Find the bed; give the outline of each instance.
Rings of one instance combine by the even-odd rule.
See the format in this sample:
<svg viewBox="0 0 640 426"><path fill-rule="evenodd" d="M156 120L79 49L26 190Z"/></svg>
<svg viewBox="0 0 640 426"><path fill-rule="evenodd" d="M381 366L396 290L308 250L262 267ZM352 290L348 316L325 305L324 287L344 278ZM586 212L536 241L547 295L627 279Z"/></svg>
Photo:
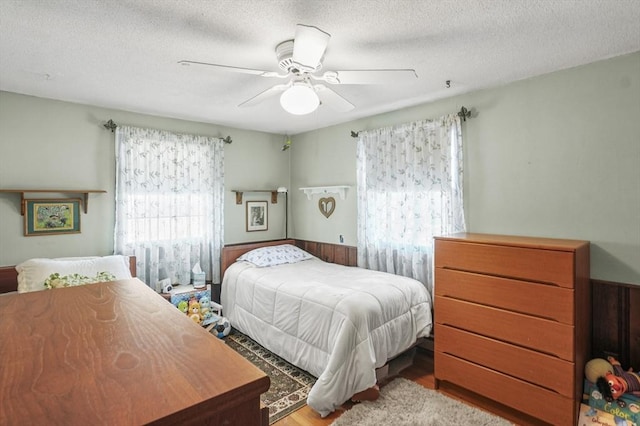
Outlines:
<svg viewBox="0 0 640 426"><path fill-rule="evenodd" d="M136 276L136 256L127 256L113 255L110 256L68 257L60 258L33 258L14 266L6 266L0 267L0 294L14 292L24 293L42 290L46 289L44 282L53 272L63 275L76 274L82 274L87 277L94 276L101 272L108 272L115 279L128 279Z"/></svg>
<svg viewBox="0 0 640 426"><path fill-rule="evenodd" d="M267 242L263 248L260 244L238 245L223 250L223 279L221 293L223 312L233 327L249 336L266 348L318 378L307 399L307 404L324 418L354 395L376 385L376 369L415 345L418 339L430 335L432 322L430 294L421 282L405 277L325 262L294 246L292 239L284 242Z"/></svg>

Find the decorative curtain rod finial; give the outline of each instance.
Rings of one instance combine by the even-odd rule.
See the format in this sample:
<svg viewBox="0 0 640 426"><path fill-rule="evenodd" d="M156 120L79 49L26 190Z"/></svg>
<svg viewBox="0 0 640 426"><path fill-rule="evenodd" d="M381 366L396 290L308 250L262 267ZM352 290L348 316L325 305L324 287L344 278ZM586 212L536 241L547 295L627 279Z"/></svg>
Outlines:
<svg viewBox="0 0 640 426"><path fill-rule="evenodd" d="M111 119L109 119L108 122L103 125L105 128L111 130L112 134L114 132L117 127L117 124Z"/></svg>
<svg viewBox="0 0 640 426"><path fill-rule="evenodd" d="M224 143L229 144L233 143L232 142L232 140L230 136L225 137L227 138L222 139Z"/></svg>
<svg viewBox="0 0 640 426"><path fill-rule="evenodd" d="M466 121L467 118L471 118L471 113L468 109L463 106L462 106L461 110L457 113L458 116L462 118L463 121Z"/></svg>
<svg viewBox="0 0 640 426"><path fill-rule="evenodd" d="M351 131L351 137L355 138L359 137L359 130L358 132L354 131Z"/></svg>

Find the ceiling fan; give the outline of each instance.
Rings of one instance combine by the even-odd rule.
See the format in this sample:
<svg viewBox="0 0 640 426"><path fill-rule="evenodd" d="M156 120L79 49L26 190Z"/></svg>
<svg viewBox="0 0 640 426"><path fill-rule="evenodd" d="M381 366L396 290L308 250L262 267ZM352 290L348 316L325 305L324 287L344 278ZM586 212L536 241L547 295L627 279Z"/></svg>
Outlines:
<svg viewBox="0 0 640 426"><path fill-rule="evenodd" d="M202 65L232 72L249 74L265 77L285 79L289 78L288 82L276 85L237 105L241 107L254 106L280 93L280 103L287 112L297 115L307 114L315 110L321 103L341 112L346 112L356 108L353 104L330 88L320 82L337 85L383 84L417 79L417 75L413 69L390 69L327 71L320 73L325 52L330 39L330 34L316 27L298 24L294 39L282 42L276 46L275 51L279 67L282 72L261 70L186 60L182 60L177 63L184 65Z"/></svg>

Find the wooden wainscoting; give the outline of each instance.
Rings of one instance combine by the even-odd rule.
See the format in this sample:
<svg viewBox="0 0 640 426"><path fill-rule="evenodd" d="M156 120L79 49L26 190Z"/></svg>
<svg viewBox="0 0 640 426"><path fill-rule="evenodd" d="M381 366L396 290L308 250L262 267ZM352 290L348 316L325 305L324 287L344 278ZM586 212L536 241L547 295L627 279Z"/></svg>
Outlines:
<svg viewBox="0 0 640 426"><path fill-rule="evenodd" d="M353 246L349 246L337 244L300 240L296 240L296 246L327 262L350 266L357 266L357 248Z"/></svg>
<svg viewBox="0 0 640 426"><path fill-rule="evenodd" d="M632 366L636 372L640 367L640 285L623 284L598 280L591 280L592 288L592 358L598 358L610 355L618 359L625 370Z"/></svg>

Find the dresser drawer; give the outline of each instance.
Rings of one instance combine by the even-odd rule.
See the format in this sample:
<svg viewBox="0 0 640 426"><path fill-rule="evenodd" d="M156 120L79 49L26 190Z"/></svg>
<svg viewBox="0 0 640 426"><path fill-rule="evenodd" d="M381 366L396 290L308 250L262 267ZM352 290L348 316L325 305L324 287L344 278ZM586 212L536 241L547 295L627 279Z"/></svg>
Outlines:
<svg viewBox="0 0 640 426"><path fill-rule="evenodd" d="M562 287L573 288L575 277L574 252L557 250L474 243L436 239L435 244L435 267L452 269L541 282L552 283Z"/></svg>
<svg viewBox="0 0 640 426"><path fill-rule="evenodd" d="M434 362L437 379L461 385L470 390L485 397L496 400L505 405L554 425L561 425L572 426L576 424L578 404L573 398L569 398L535 385L461 359L436 351L434 355Z"/></svg>
<svg viewBox="0 0 640 426"><path fill-rule="evenodd" d="M477 335L444 325L436 323L435 328L436 341L435 346L436 351L449 354L543 387L570 398L574 397L575 367L571 362L489 338ZM436 378L438 378L438 370L436 370Z"/></svg>
<svg viewBox="0 0 640 426"><path fill-rule="evenodd" d="M440 324L444 324L497 339L541 352L553 355L572 362L575 354L574 327L553 321L491 307L440 296L436 296L434 308L435 321Z"/></svg>
<svg viewBox="0 0 640 426"><path fill-rule="evenodd" d="M448 269L436 268L435 275L435 294L491 306L557 321L570 325L574 325L574 290L550 285L477 274Z"/></svg>

